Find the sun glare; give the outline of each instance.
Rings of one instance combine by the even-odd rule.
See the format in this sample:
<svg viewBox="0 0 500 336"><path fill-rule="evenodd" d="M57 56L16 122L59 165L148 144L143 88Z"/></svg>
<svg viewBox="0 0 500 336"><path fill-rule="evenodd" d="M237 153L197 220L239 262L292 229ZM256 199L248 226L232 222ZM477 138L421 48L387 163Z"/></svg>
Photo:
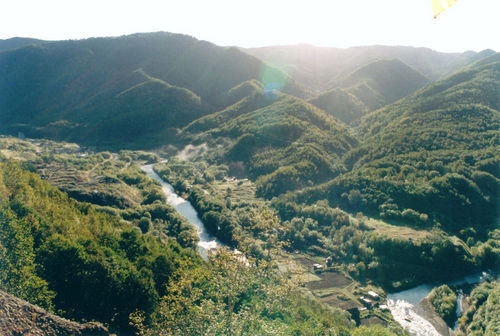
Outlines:
<svg viewBox="0 0 500 336"><path fill-rule="evenodd" d="M269 1L259 0L241 2L228 0L200 1L196 0L174 1L145 0L141 2L109 0L104 2L95 0L66 2L62 0L28 1L18 2L11 1L3 4L0 14L0 39L22 36L53 40L105 36L116 36L138 32L167 31L186 34L221 45L236 45L244 47L306 43L322 46L341 47L378 44L424 46L443 51L463 51L469 49L480 50L486 48L500 49L500 42L492 40L489 32L500 31L500 24L496 17L500 10L500 0L462 0L433 20L435 15L455 1L448 0L382 0L378 1L364 0L349 1L343 0L290 1L280 0Z"/></svg>

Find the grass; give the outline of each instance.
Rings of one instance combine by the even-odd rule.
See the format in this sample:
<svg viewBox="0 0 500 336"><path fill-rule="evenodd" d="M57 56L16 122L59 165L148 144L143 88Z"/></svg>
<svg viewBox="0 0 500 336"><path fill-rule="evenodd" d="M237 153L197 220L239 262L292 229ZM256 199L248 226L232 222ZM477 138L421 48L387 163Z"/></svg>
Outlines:
<svg viewBox="0 0 500 336"><path fill-rule="evenodd" d="M368 218L365 223L368 227L383 235L396 238L408 240L422 240L432 234L426 230L418 230L405 226L399 226L390 224L381 220L372 218Z"/></svg>

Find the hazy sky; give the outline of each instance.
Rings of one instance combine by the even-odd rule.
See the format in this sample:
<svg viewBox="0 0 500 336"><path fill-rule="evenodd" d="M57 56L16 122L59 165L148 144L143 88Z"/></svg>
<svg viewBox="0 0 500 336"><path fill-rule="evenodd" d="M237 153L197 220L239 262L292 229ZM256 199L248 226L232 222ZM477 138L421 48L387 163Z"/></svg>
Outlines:
<svg viewBox="0 0 500 336"><path fill-rule="evenodd" d="M249 47L282 44L307 43L320 46L343 47L374 44L424 46L440 51L452 51L479 50L490 48L500 52L500 0L460 0L435 20L432 15L431 0L311 0L305 1L283 0L177 0L142 0L138 1L120 0L2 0L0 4L0 40L16 36L31 37L50 40L73 39L101 36L116 36L138 32L165 31L186 34L221 45L234 45Z"/></svg>

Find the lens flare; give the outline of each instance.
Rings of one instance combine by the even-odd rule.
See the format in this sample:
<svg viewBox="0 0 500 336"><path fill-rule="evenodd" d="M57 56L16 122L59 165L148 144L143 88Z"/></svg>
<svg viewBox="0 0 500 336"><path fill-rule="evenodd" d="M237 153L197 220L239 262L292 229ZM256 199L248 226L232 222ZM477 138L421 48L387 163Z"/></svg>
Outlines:
<svg viewBox="0 0 500 336"><path fill-rule="evenodd" d="M261 69L260 74L260 81L265 85L265 91L266 95L270 95L275 96L284 89L287 83L287 75L283 72L277 69L264 64Z"/></svg>
<svg viewBox="0 0 500 336"><path fill-rule="evenodd" d="M431 0L432 2L432 6L434 14L434 18L435 18L444 11L452 6L457 0Z"/></svg>

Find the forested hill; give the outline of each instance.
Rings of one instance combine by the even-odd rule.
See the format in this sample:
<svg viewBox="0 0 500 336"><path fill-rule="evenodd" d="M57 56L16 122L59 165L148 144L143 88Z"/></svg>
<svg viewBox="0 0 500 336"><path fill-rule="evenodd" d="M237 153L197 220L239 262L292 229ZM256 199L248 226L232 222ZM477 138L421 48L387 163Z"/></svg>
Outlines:
<svg viewBox="0 0 500 336"><path fill-rule="evenodd" d="M251 94L226 109L199 119L187 126L180 135L192 141L205 141L214 146L220 138L228 138L232 142L226 147L222 158L231 165L244 165L244 173L257 180L258 194L270 198L275 195L323 182L346 170L340 159L347 151L357 145L357 141L350 133L346 126L338 122L319 109L298 98L283 94L270 98L262 89L256 88Z"/></svg>
<svg viewBox="0 0 500 336"><path fill-rule="evenodd" d="M319 47L308 45L289 45L287 46L271 46L259 48L241 49L246 52L257 57L270 64L284 70L291 76L314 92L319 93L334 87L346 76L360 67L377 60L386 59L399 59L432 80L437 80L481 58L491 55L495 52L489 49L478 53L470 51L462 53L444 53L425 48L419 48L399 46L379 46L381 45L344 48Z"/></svg>
<svg viewBox="0 0 500 336"><path fill-rule="evenodd" d="M176 128L184 126L191 121L222 107L226 91L245 81L255 79L260 81L269 88L301 96L307 95L296 83L281 72L266 65L261 61L234 48L224 48L183 35L164 33L134 34L117 38L93 38L85 40L42 43L0 53L0 131L15 134L20 131L31 137L46 137L83 142L94 145L150 147L172 140Z"/></svg>
<svg viewBox="0 0 500 336"><path fill-rule="evenodd" d="M379 93L383 100L380 106L383 106L393 102L398 99L404 97L429 83L428 79L416 70L412 68L398 59L393 59L389 60L379 60L368 64L356 70L350 74L339 83L339 87L349 87L358 85L365 83ZM369 106L376 109L378 106Z"/></svg>
<svg viewBox="0 0 500 336"><path fill-rule="evenodd" d="M12 50L29 45L42 43L46 42L38 39L28 38L15 37L13 38L2 40L0 38L0 52L11 50Z"/></svg>
<svg viewBox="0 0 500 336"><path fill-rule="evenodd" d="M327 184L316 187L300 195L299 199L309 202L327 196L332 205L338 205L352 211L362 211L419 227L432 227L436 225L451 233L460 235L464 240L484 239L487 233L498 225L498 207L500 184L499 164L500 94L500 54L497 53L441 81L436 82L397 102L366 116L363 120L358 131L362 140L361 145L345 155L345 164L350 170Z"/></svg>
<svg viewBox="0 0 500 336"><path fill-rule="evenodd" d="M346 123L358 122L361 117L367 113L391 103L412 93L430 82L430 80L414 69L404 63L398 59L390 60L378 60L357 69L339 82L337 88L325 92L310 100L310 103L324 110L331 115Z"/></svg>

